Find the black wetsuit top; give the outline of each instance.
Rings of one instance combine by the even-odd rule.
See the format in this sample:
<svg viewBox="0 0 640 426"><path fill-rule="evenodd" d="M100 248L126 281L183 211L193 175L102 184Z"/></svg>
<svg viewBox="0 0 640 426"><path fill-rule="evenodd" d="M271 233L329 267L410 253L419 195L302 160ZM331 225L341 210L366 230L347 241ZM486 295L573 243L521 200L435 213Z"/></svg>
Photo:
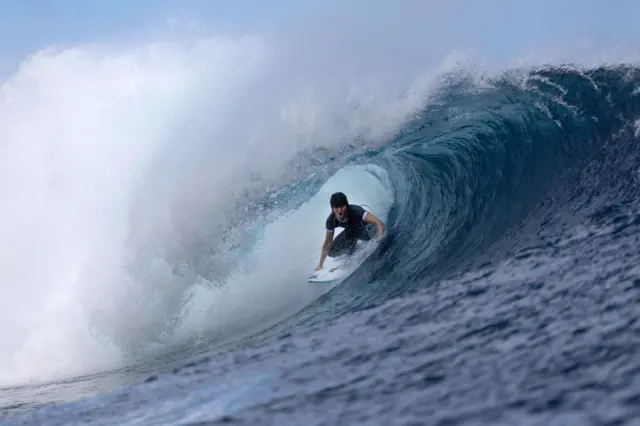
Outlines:
<svg viewBox="0 0 640 426"><path fill-rule="evenodd" d="M349 204L346 212L347 216L345 221L339 221L332 210L326 221L326 231L333 232L338 227L345 228L345 232L356 235L360 234L365 223L365 218L368 212L360 206L351 204Z"/></svg>

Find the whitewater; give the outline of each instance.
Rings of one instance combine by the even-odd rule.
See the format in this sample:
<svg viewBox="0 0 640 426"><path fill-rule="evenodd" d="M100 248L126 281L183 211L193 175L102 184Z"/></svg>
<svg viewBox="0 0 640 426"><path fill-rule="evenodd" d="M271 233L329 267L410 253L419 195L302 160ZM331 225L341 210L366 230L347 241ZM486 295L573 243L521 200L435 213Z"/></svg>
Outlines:
<svg viewBox="0 0 640 426"><path fill-rule="evenodd" d="M0 96L0 222L0 423L5 424L572 424L634 424L640 414L639 329L636 304L640 299L640 64L633 49L638 39L627 9L608 10L594 1L566 20L546 22L566 39L550 41L538 27L556 6L542 2L527 14L510 5L491 15L486 9L457 13L452 6L404 3L395 8L371 5L365 17L356 4L339 6L330 2L306 17L269 30L175 36L49 46L23 56L13 68L2 68ZM307 283L319 258L331 193L345 191L351 203L364 205L387 224L385 236L367 258L341 283ZM513 36L488 30L508 21L523 25ZM604 31L613 16L621 19L615 29Z"/></svg>

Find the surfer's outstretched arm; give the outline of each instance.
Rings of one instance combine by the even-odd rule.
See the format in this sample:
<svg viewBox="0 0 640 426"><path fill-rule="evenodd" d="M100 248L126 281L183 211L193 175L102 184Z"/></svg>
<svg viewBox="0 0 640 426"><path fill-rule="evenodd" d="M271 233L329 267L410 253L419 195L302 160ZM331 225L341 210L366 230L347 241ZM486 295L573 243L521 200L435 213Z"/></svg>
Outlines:
<svg viewBox="0 0 640 426"><path fill-rule="evenodd" d="M378 235L377 239L379 240L383 237L384 231L384 226L382 222L371 213L369 211L364 218L365 222L371 223L376 225L377 229Z"/></svg>
<svg viewBox="0 0 640 426"><path fill-rule="evenodd" d="M322 247L320 260L318 266L316 267L316 271L317 271L323 268L323 264L329 250L333 241L334 231L331 231L327 230L326 232L324 241Z"/></svg>

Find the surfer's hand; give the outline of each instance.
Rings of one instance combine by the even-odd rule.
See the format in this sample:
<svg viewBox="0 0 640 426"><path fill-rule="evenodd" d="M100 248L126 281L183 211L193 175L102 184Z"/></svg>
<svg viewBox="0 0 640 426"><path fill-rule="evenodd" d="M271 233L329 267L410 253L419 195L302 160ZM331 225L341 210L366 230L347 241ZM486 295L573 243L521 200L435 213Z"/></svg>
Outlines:
<svg viewBox="0 0 640 426"><path fill-rule="evenodd" d="M318 271L322 269L323 267L322 265L318 265L315 269L315 271Z"/></svg>

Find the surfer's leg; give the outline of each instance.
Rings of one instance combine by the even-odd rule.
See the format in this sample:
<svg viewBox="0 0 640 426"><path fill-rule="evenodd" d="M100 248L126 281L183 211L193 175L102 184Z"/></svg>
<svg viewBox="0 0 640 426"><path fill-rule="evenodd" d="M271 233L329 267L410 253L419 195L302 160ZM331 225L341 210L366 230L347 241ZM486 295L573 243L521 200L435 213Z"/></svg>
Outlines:
<svg viewBox="0 0 640 426"><path fill-rule="evenodd" d="M347 254L351 254L355 251L356 247L356 239L346 231L344 231L334 239L330 248L327 254L328 257L336 257L341 256Z"/></svg>
<svg viewBox="0 0 640 426"><path fill-rule="evenodd" d="M366 241L368 241L376 237L377 235L377 228L375 224L366 222L368 223L365 223L361 230L359 237L359 239Z"/></svg>

